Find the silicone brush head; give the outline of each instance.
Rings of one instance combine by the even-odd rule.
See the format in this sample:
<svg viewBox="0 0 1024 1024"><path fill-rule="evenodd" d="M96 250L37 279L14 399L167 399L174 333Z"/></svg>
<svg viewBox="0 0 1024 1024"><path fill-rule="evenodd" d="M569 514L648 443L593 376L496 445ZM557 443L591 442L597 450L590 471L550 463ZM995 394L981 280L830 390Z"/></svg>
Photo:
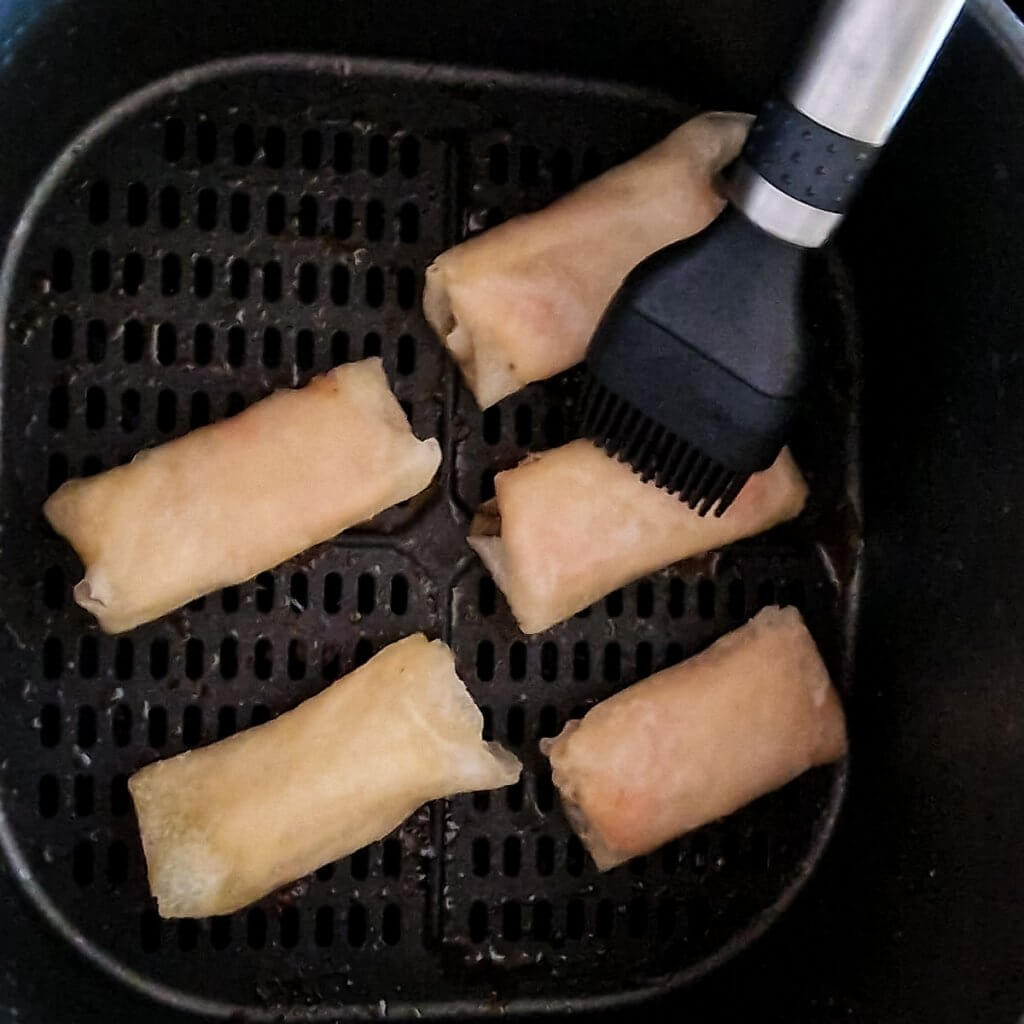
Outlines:
<svg viewBox="0 0 1024 1024"><path fill-rule="evenodd" d="M713 510L721 516L752 474L769 467L787 441L804 375L806 347L801 311L801 287L806 251L762 231L730 206L708 229L698 235L660 250L633 270L615 295L596 331L586 358L588 373L581 407L581 432L632 467L638 474L675 494L702 515Z"/></svg>

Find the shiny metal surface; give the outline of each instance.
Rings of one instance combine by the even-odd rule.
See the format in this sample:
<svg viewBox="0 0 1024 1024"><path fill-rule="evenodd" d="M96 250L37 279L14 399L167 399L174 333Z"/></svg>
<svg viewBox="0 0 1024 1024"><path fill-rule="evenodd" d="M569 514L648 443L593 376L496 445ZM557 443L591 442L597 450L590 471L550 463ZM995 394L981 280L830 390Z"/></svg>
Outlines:
<svg viewBox="0 0 1024 1024"><path fill-rule="evenodd" d="M842 215L811 206L791 197L771 184L741 159L736 165L728 187L729 197L733 204L758 226L779 238L796 245L813 248L824 244L841 221Z"/></svg>
<svg viewBox="0 0 1024 1024"><path fill-rule="evenodd" d="M962 8L965 0L832 0L819 17L784 92L795 107L819 123L839 133L875 145L882 145L914 94Z"/></svg>

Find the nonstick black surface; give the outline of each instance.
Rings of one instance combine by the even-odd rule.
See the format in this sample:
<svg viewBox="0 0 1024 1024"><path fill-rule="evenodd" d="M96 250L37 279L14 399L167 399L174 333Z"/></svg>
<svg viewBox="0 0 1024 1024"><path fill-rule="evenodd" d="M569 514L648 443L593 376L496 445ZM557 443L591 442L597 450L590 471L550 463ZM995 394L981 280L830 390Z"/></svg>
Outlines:
<svg viewBox="0 0 1024 1024"><path fill-rule="evenodd" d="M867 540L858 664L852 789L835 841L816 876L788 914L749 952L662 1005L667 1015L714 1019L729 1010L782 1020L911 1020L1016 1019L1022 986L1014 966L1021 920L1007 894L1020 888L1018 797L1017 580L1005 567L1019 548L1020 381L1013 342L1020 324L1020 94L1012 59L996 48L991 28L969 19L896 141L841 241L861 308L866 362L864 481ZM378 26L347 13L329 29L357 50L415 56L423 47L474 63L532 65L679 86L681 50L697 99L752 108L803 17L800 4L761 17L752 5L730 4L714 13L650 7L622 21L611 8L551 13L547 8L476 18L432 8L429 24L381 4ZM0 214L7 225L24 202L30 177L45 167L84 119L156 75L225 51L309 46L310 22L299 9L247 7L246 28L221 7L208 11L201 34L175 31L189 20L185 3L129 26L129 19L76 17L73 5L34 8L35 19L14 49L18 85L4 109L23 159L5 162ZM11 894L4 933L3 998L35 1019L156 1019L155 1012L86 968ZM20 702L23 679L6 674L5 693ZM964 143L949 146L951 125Z"/></svg>

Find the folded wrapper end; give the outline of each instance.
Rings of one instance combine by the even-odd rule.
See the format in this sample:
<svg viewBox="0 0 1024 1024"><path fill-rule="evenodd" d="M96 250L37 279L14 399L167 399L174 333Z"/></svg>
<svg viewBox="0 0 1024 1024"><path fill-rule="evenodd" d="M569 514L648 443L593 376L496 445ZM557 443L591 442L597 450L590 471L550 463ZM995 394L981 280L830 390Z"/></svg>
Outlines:
<svg viewBox="0 0 1024 1024"><path fill-rule="evenodd" d="M518 589L510 585L510 574L508 566L508 552L504 541L501 536L501 518L496 501L491 498L478 512L472 521L470 534L467 538L467 544L477 555L506 599L520 629L525 635L532 635L543 631L553 624L548 615L538 615L535 610L517 600Z"/></svg>
<svg viewBox="0 0 1024 1024"><path fill-rule="evenodd" d="M498 774L502 779L500 785L514 785L519 779L522 772L522 764L517 757L499 743L492 741L485 743L486 750L492 758ZM490 788L499 788L491 785L492 779L487 780Z"/></svg>
<svg viewBox="0 0 1024 1024"><path fill-rule="evenodd" d="M105 601L99 596L88 575L76 584L73 589L73 598L79 606L93 614L98 618L107 606Z"/></svg>
<svg viewBox="0 0 1024 1024"><path fill-rule="evenodd" d="M591 826L584 810L575 798L574 791L568 779L563 777L552 761L552 780L559 792L562 809L571 827L581 841L600 872L606 872L628 861L629 857L616 853ZM558 737L541 739L539 745L541 753L550 759L553 747L566 739L580 727L581 719L569 720Z"/></svg>
<svg viewBox="0 0 1024 1024"><path fill-rule="evenodd" d="M442 254L427 269L422 303L425 317L454 358L481 409L486 409L521 389L526 382L517 375L514 363L509 361L500 346L479 344L469 326L461 322L454 308Z"/></svg>

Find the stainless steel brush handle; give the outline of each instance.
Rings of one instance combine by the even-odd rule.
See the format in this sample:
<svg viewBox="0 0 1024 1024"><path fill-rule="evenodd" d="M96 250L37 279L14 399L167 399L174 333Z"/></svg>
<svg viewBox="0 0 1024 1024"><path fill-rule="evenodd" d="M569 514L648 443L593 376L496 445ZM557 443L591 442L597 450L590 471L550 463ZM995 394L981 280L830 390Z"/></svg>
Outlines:
<svg viewBox="0 0 1024 1024"><path fill-rule="evenodd" d="M753 125L746 147L733 173L730 199L752 222L783 240L805 247L821 246L840 223L850 200L918 87L963 6L965 0L832 0L824 9L780 95L767 102Z"/></svg>

